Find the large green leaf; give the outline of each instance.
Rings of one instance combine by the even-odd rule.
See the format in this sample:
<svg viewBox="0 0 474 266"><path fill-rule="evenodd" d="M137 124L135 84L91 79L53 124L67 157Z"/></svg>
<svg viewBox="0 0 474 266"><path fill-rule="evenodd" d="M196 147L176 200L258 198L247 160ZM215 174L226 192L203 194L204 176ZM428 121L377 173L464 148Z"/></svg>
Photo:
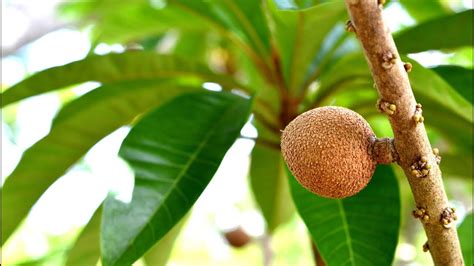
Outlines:
<svg viewBox="0 0 474 266"><path fill-rule="evenodd" d="M452 12L444 5L442 1L436 0L419 0L415 1L411 0L399 0L400 3L410 15L418 21L423 21L435 18L446 15Z"/></svg>
<svg viewBox="0 0 474 266"><path fill-rule="evenodd" d="M83 229L78 238L71 249L67 253L66 266L89 265L93 266L97 264L100 258L100 229L102 210L100 206L95 212L92 217L88 223Z"/></svg>
<svg viewBox="0 0 474 266"><path fill-rule="evenodd" d="M366 266L375 265L379 266L391 265L397 243L400 223L400 198L398 184L393 171L389 166L379 165L369 185L355 196L343 199L330 199L319 197L304 188L290 175L290 184L294 201L298 211L309 230L317 246L320 253L327 265L361 265Z"/></svg>
<svg viewBox="0 0 474 266"><path fill-rule="evenodd" d="M95 55L63 66L55 67L42 71L28 78L13 86L0 95L2 98L1 106L3 107L14 102L33 96L83 82L92 81L100 82L103 84L108 84L121 81L129 81L141 79L150 79L180 77L196 77L220 83L224 86L237 87L241 87L227 76L217 75L213 74L208 68L190 60L183 60L171 55L160 55L153 52L134 51L118 54L110 54L102 56Z"/></svg>
<svg viewBox="0 0 474 266"><path fill-rule="evenodd" d="M131 131L124 141L119 153L135 171L135 185L131 202L125 203L111 196L106 199L103 215L102 234L102 257L105 266L131 264L145 253L150 247L164 236L189 210L212 178L227 150L236 139L250 112L250 101L231 94L206 92L186 95L177 98L147 115Z"/></svg>
<svg viewBox="0 0 474 266"><path fill-rule="evenodd" d="M318 51L321 47L324 39L337 22L341 20L346 13L343 1L341 1L322 4L314 7L299 11L289 10L279 10L273 9L273 17L275 24L275 35L277 47L281 61L283 74L287 87L291 90L296 92L302 89L301 87L304 83L306 77L309 73L311 63L316 56Z"/></svg>
<svg viewBox="0 0 474 266"><path fill-rule="evenodd" d="M438 18L425 22L401 32L395 36L395 40L398 50L402 53L412 53L421 52L429 50L434 50L454 48L473 45L473 38L472 34L473 30L472 22L474 10L470 9L459 13Z"/></svg>
<svg viewBox="0 0 474 266"><path fill-rule="evenodd" d="M441 65L430 69L434 71L446 81L461 95L468 101L472 104L473 102L473 90L472 90L474 83L473 84L474 70L472 69L468 69L460 66L452 65Z"/></svg>
<svg viewBox="0 0 474 266"><path fill-rule="evenodd" d="M459 227L458 230L458 234L460 239L462 252L463 254L465 265L473 265L474 261L473 260L473 250L474 252L473 245L473 213L469 213L464 219L462 223Z"/></svg>
<svg viewBox="0 0 474 266"><path fill-rule="evenodd" d="M3 244L27 214L30 209L42 194L57 178L61 176L95 144L101 139L120 127L129 123L138 115L158 105L179 94L197 89L195 87L183 86L179 84L167 83L160 80L144 80L104 86L92 91L66 106L63 111L59 113L50 133L27 150L24 154L15 170L6 180L2 189L2 203L4 218L2 228L2 242Z"/></svg>
<svg viewBox="0 0 474 266"><path fill-rule="evenodd" d="M286 171L280 150L257 143L254 148L251 155L250 178L253 194L257 202L261 209L267 223L267 228L270 233L274 231L279 225L288 221L292 216L294 212L294 207L292 203L288 185Z"/></svg>

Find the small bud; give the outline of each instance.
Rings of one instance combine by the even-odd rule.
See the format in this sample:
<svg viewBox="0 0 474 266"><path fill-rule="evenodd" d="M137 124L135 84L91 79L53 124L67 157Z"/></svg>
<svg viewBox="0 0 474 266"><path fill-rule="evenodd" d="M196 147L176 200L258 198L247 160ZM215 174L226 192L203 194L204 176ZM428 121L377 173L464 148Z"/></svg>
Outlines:
<svg viewBox="0 0 474 266"><path fill-rule="evenodd" d="M393 111L396 111L396 105L394 104L390 104L389 109Z"/></svg>
<svg viewBox="0 0 474 266"><path fill-rule="evenodd" d="M418 121L419 123L421 119L421 115L417 114L416 113L413 117L413 120L418 123Z"/></svg>
<svg viewBox="0 0 474 266"><path fill-rule="evenodd" d="M429 215L425 214L422 219L424 219L422 220L426 222L429 221L429 217L430 219Z"/></svg>
<svg viewBox="0 0 474 266"><path fill-rule="evenodd" d="M412 170L411 172L413 176L418 177L419 171L415 169L416 170Z"/></svg>
<svg viewBox="0 0 474 266"><path fill-rule="evenodd" d="M412 68L412 64L407 62L407 63L404 64L404 68L407 73L411 72Z"/></svg>
<svg viewBox="0 0 474 266"><path fill-rule="evenodd" d="M425 169L429 169L428 170L432 168L433 167L429 164L426 164L425 167Z"/></svg>
<svg viewBox="0 0 474 266"><path fill-rule="evenodd" d="M420 159L421 161L425 163L428 162L428 158L426 156L422 156Z"/></svg>
<svg viewBox="0 0 474 266"><path fill-rule="evenodd" d="M428 252L429 250L429 245L427 241L423 246L422 249L423 247L423 252Z"/></svg>
<svg viewBox="0 0 474 266"><path fill-rule="evenodd" d="M421 172L423 176L427 176L429 174L429 170L425 169L422 169Z"/></svg>
<svg viewBox="0 0 474 266"><path fill-rule="evenodd" d="M417 103L416 106L417 109L421 109L422 107L423 106L419 103Z"/></svg>
<svg viewBox="0 0 474 266"><path fill-rule="evenodd" d="M437 148L433 148L432 150L434 155L438 155L439 153L439 149Z"/></svg>

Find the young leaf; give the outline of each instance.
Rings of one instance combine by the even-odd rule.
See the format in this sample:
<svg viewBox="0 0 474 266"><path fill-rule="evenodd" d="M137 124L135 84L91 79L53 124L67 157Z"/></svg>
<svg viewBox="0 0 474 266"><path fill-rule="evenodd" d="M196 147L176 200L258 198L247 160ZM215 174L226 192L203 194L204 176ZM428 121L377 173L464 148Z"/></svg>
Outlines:
<svg viewBox="0 0 474 266"><path fill-rule="evenodd" d="M395 36L395 42L400 53L415 53L430 50L434 50L447 49L473 45L473 38L472 34L473 30L472 21L474 9L470 9L462 12L438 18L425 22L403 31Z"/></svg>
<svg viewBox="0 0 474 266"><path fill-rule="evenodd" d="M205 19L219 30L222 32L230 33L242 41L244 45L250 45L252 50L258 54L263 55L264 58L269 55L270 40L269 36L269 32L263 11L261 1L247 0L242 0L238 2L230 0L216 0L206 1L184 0L171 0L169 4L179 6L193 15L197 15Z"/></svg>
<svg viewBox="0 0 474 266"><path fill-rule="evenodd" d="M288 185L286 171L280 150L256 144L252 152L251 157L250 176L251 186L255 199L260 207L267 224L268 231L271 233L281 224L287 222L292 216L294 212L294 207L292 203Z"/></svg>
<svg viewBox="0 0 474 266"><path fill-rule="evenodd" d="M296 91L300 90L309 69L311 63L320 48L325 37L338 21L340 21L346 13L343 2L338 1L319 5L311 8L299 11L285 10L273 10L273 18L275 22L275 35L277 47L281 62L283 75L286 83L290 90Z"/></svg>
<svg viewBox="0 0 474 266"><path fill-rule="evenodd" d="M343 199L329 199L320 197L303 188L289 172L290 185L294 201L298 211L306 225L324 260L328 265L361 265L365 266L376 265L391 265L397 243L400 223L400 198L397 180L390 166L379 165L369 185L355 196Z"/></svg>
<svg viewBox="0 0 474 266"><path fill-rule="evenodd" d="M2 228L2 242L3 244L27 214L30 209L48 187L52 184L61 176L95 144L100 140L120 127L129 123L138 115L184 92L188 92L199 88L164 82L161 80L143 80L104 86L90 92L66 106L58 115L49 134L25 151L18 165L11 175L6 180L2 189L2 202L4 218ZM13 209L7 206L16 206Z"/></svg>
<svg viewBox="0 0 474 266"><path fill-rule="evenodd" d="M225 76L213 74L207 67L195 63L191 60L184 61L174 56L168 55L160 55L153 52L134 51L120 54L110 54L102 56L95 55L63 66L55 67L42 71L24 80L8 89L1 95L2 99L1 106L3 107L14 102L33 96L63 88L67 86L89 81L101 82L103 85L121 81L128 81L148 79L186 77L191 77L206 78L206 81L222 82L224 86L241 87L230 78Z"/></svg>
<svg viewBox="0 0 474 266"><path fill-rule="evenodd" d="M96 265L99 260L100 256L100 227L102 211L102 207L99 207L95 212L92 217L88 223L83 229L78 238L71 249L67 253L66 266L83 265Z"/></svg>
<svg viewBox="0 0 474 266"><path fill-rule="evenodd" d="M204 92L180 96L147 115L133 128L122 144L119 154L128 162L135 172L135 185L131 202L125 203L111 196L105 201L101 236L102 258L105 266L130 264L142 256L150 247L164 236L186 213L190 209L209 182L217 169L226 152L238 136L241 128L247 120L250 109L250 101L228 93L218 93Z"/></svg>
<svg viewBox="0 0 474 266"><path fill-rule="evenodd" d="M460 239L462 252L463 254L465 265L473 265L474 261L473 260L473 213L469 213L464 219L462 223L459 227L458 230L458 234Z"/></svg>

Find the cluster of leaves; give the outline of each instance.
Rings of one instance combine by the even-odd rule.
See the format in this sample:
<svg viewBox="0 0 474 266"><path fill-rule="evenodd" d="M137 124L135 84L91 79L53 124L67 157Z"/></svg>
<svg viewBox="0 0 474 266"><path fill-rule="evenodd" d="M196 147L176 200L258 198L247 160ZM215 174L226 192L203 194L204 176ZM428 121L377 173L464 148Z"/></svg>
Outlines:
<svg viewBox="0 0 474 266"><path fill-rule="evenodd" d="M356 196L341 200L319 198L300 187L286 170L279 149L279 132L297 114L314 107L333 104L351 108L372 121L379 116L373 107L377 97L367 65L354 37L343 31L347 15L342 1L299 1L209 0L129 1L98 0L66 3L61 11L88 25L94 25L92 38L95 43L119 43L132 47L140 44L142 51L128 50L120 54L91 55L82 60L36 73L2 93L2 108L26 98L89 81L99 82L100 86L64 106L54 120L49 134L29 148L2 188L4 217L2 227L2 245L8 239L41 195L95 144L110 133L125 125L133 125L118 154L135 170L135 185L131 203L122 203L111 194L97 211L69 252L68 263L94 264L100 257L105 265L126 265L140 259L155 243L162 254L158 260L163 262L170 244L179 231L181 221L210 181L224 156L249 118L258 130L256 145L251 155L250 182L256 200L262 211L270 234L294 214L293 201L327 265L389 265L393 259L400 226L400 191L392 167L379 167L368 188ZM438 66L428 70L410 59L414 67L409 77L417 99L423 103L426 125L448 147L443 155L443 173L447 176L471 177L472 169L458 165L472 160L472 70L457 66ZM432 0L422 11L410 1L401 1L410 14L422 22L396 35L397 44L403 54L434 49L452 49L472 45L472 10L454 13ZM205 81L219 84L223 91L211 92L202 88ZM172 40L174 45L160 53L155 49ZM449 36L439 41L439 24Z"/></svg>

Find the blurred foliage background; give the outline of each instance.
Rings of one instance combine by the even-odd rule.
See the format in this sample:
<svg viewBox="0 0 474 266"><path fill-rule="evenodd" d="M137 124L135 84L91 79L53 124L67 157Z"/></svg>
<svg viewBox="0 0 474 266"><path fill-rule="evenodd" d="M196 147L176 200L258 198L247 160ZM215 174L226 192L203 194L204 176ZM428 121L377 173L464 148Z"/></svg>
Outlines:
<svg viewBox="0 0 474 266"><path fill-rule="evenodd" d="M375 111L376 94L367 66L355 37L344 30L347 14L341 1L306 0L302 1L216 1L157 0L33 1L8 0L2 2L2 183L9 178L28 177L26 183L1 192L10 193L8 206L2 198L2 262L6 265L92 265L99 260L99 241L100 207L110 190L130 200L134 180L134 172L118 154L122 142L131 129L128 125L108 132L103 118L111 121L120 116L123 125L134 124L159 100L173 98L178 90L193 91L196 86L209 91L231 91L235 94L253 96L252 115L227 153L217 172L189 214L161 242L133 265L207 265L267 265L271 257L272 265L314 265L309 232L314 229L295 212L278 149L279 143L278 131L296 115L310 108L327 105L340 105L356 110L368 120L378 136L393 136L387 119ZM472 85L473 72L472 49L472 2L457 0L389 1L384 8L386 21L393 32L403 60L414 65L410 78L417 100L423 104L428 132L432 144L441 150L443 176L448 196L462 221L472 209ZM409 186L399 168L394 166L401 202L401 222L393 265L429 265L432 258L420 249L426 239L420 223L409 215L414 206ZM232 248L224 233L242 228L253 240L242 248ZM130 99L127 105L142 104L125 119L124 108L104 104L115 91L119 97ZM55 131L50 130L74 113L89 108L91 113ZM464 243L472 243L472 214L459 229ZM59 148L63 145L78 145L83 153L70 157ZM87 144L87 133L96 134L99 129L106 138ZM52 157L72 161L59 167L48 159ZM152 97L146 91L147 87L159 88L164 84L162 91ZM28 214L26 218L8 215L23 210ZM465 257L472 253L472 247L463 245ZM387 202L388 208L396 209L397 202ZM43 70L78 61L56 69ZM5 230L13 234L6 240ZM81 232L89 232L82 239ZM90 100L77 103L82 98Z"/></svg>

